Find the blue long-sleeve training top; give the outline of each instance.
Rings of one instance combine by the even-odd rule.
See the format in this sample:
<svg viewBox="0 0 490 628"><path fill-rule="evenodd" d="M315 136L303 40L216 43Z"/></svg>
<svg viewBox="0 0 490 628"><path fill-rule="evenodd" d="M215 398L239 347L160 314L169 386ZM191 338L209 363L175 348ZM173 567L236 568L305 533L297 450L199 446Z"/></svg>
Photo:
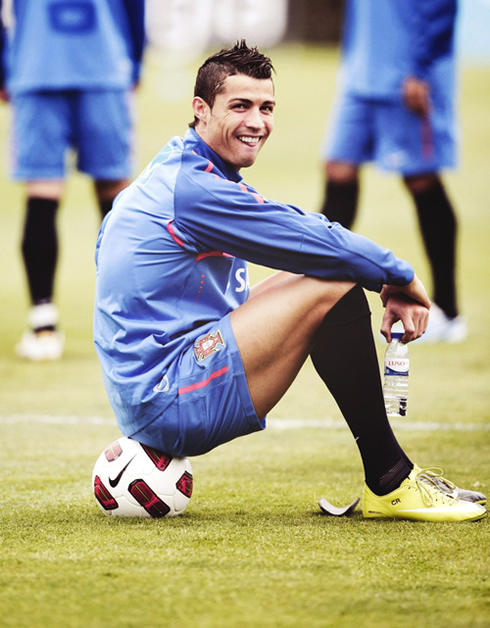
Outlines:
<svg viewBox="0 0 490 628"><path fill-rule="evenodd" d="M330 280L349 280L378 292L384 284L406 285L414 278L412 266L368 239L327 220L324 216L264 198L242 180L241 175L220 159L192 129L184 138L174 137L134 182L118 196L99 233L96 251L97 275L94 320L94 337L107 391L118 420L137 430L163 411L161 395L153 389L167 372L170 382L178 382L172 373L182 348L198 338L201 324L220 319L246 301L248 294L247 261L268 267ZM171 388L165 395L165 402L171 403L178 390Z"/></svg>

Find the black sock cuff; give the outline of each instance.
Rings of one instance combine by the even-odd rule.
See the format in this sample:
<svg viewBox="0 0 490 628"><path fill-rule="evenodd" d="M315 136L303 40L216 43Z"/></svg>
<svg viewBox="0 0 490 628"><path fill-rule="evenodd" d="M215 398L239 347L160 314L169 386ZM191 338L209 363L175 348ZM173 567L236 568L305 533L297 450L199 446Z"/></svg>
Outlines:
<svg viewBox="0 0 490 628"><path fill-rule="evenodd" d="M27 199L27 210L51 210L56 211L59 205L59 200L55 199L40 197L32 196Z"/></svg>
<svg viewBox="0 0 490 628"><path fill-rule="evenodd" d="M430 186L423 190L415 192L411 192L415 199L422 199L426 197L431 198L429 197L444 195L442 196L447 197L446 191L442 181L438 177Z"/></svg>
<svg viewBox="0 0 490 628"><path fill-rule="evenodd" d="M33 236L36 237L37 231L43 232L46 228L53 229L56 215L59 205L59 201L55 199L42 198L38 197L28 197L26 205L26 212L24 236L26 230L30 230Z"/></svg>
<svg viewBox="0 0 490 628"><path fill-rule="evenodd" d="M354 221L357 210L359 195L359 182L357 179L352 181L342 182L327 180L325 186L325 194L323 206L321 207L321 211L331 222L337 222L350 229Z"/></svg>

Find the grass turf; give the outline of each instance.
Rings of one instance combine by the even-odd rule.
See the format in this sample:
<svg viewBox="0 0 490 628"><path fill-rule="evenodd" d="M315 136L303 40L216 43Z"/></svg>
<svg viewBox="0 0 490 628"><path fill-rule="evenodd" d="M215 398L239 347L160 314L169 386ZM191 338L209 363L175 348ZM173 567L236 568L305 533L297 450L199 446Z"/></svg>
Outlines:
<svg viewBox="0 0 490 628"><path fill-rule="evenodd" d="M23 331L27 301L18 248L21 223L22 189L7 182L2 161L0 224L1 307L0 314L0 615L4 627L155 626L243 627L336 626L482 627L490 625L488 552L490 548L488 519L474 524L426 524L363 521L359 514L343 519L321 517L315 501L323 495L340 506L361 493L362 471L357 450L335 406L307 364L289 393L271 414L269 430L238 440L194 460L195 492L184 516L168 521L115 520L102 516L90 492L91 469L100 451L118 435L105 395L91 340L91 317L94 278L93 249L98 220L88 180L80 175L71 176L59 220L61 247L57 292L67 343L64 361L52 364L28 364L15 359L13 347ZM469 321L470 337L463 345L427 347L412 345L409 418L395 427L403 446L420 465L439 464L462 486L490 492L488 462L490 404L488 363L490 284L488 257L489 218L487 206L490 129L487 109L490 69L464 68L461 87L462 167L446 179L460 216L459 269L462 308ZM316 210L321 200L322 184L318 154L323 128L332 100L337 54L330 49L287 46L271 51L276 68L277 128L254 168L244 176L265 195ZM168 70L154 55L147 60L147 76L137 96L140 169L171 135L182 133L189 118L193 67ZM431 287L411 204L396 179L365 169L360 217L355 228L414 262L418 273ZM370 295L375 328L382 314L376 295ZM0 110L1 136L5 145L9 113ZM313 420L318 427L293 428L296 420ZM263 269L252 268L252 279L263 277ZM169 91L177 78L179 90Z"/></svg>

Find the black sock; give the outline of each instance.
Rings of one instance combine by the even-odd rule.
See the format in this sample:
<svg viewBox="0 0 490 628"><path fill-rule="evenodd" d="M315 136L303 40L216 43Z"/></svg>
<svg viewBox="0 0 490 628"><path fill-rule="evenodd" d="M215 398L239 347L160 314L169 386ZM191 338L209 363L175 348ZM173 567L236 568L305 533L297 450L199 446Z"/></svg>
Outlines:
<svg viewBox="0 0 490 628"><path fill-rule="evenodd" d="M109 199L111 200L107 200L99 201L99 208L101 215L102 219L104 218L111 209L113 204L113 199Z"/></svg>
<svg viewBox="0 0 490 628"><path fill-rule="evenodd" d="M335 305L325 317L317 333L315 344L311 357L315 368L335 399L356 441L363 461L366 483L376 495L386 494L397 488L409 474L413 465L396 440L386 415L383 397L379 367L371 325L371 315L365 294L361 287L356 286Z"/></svg>
<svg viewBox="0 0 490 628"><path fill-rule="evenodd" d="M52 301L54 280L58 253L58 243L56 227L56 214L59 203L57 200L33 197L28 199L21 247L29 288L32 303L37 304Z"/></svg>
<svg viewBox="0 0 490 628"><path fill-rule="evenodd" d="M456 253L456 240L457 224L452 205L440 180L424 192L413 194L421 231L426 251L431 265L434 295L433 300L444 312L448 317L453 318L458 315L456 300L455 275Z"/></svg>
<svg viewBox="0 0 490 628"><path fill-rule="evenodd" d="M327 217L332 222L339 222L343 226L350 229L353 224L357 210L359 191L359 182L356 180L351 182L341 183L327 181L325 185L325 195L321 213Z"/></svg>

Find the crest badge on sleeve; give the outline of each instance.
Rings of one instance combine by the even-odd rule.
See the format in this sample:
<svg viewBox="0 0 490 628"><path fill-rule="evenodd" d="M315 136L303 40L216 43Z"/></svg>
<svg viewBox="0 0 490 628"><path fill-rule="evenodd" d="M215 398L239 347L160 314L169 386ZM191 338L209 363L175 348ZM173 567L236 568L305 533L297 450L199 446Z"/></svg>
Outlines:
<svg viewBox="0 0 490 628"><path fill-rule="evenodd" d="M219 351L220 345L224 347L225 345L221 334L218 329L215 334L210 333L198 339L194 346L194 350L196 358L200 362L207 358L211 355Z"/></svg>

